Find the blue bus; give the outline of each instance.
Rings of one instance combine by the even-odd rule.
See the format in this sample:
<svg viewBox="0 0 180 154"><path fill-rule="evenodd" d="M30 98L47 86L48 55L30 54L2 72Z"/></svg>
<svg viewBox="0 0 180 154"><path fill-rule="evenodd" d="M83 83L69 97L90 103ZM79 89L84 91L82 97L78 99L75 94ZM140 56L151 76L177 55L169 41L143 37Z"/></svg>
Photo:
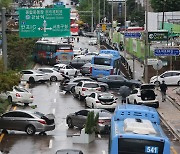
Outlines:
<svg viewBox="0 0 180 154"><path fill-rule="evenodd" d="M111 120L111 127L109 141L109 154L170 154L170 142L166 135L164 133L160 125L160 119L156 109L150 107L128 104L124 104L126 105L121 105L117 106Z"/></svg>
<svg viewBox="0 0 180 154"><path fill-rule="evenodd" d="M121 57L119 51L114 50L110 50L106 49L108 50L100 50L99 55L93 57L91 62L92 66L91 71L92 77L95 78L111 75L115 75L116 73L116 75L120 74L120 69Z"/></svg>
<svg viewBox="0 0 180 154"><path fill-rule="evenodd" d="M72 60L74 55L73 52L73 46L70 44L62 44L55 42L54 42L47 40L42 40L35 42L35 45L33 53L33 57L34 61L38 63L45 64L53 65L58 63L62 63L69 64L71 60Z"/></svg>

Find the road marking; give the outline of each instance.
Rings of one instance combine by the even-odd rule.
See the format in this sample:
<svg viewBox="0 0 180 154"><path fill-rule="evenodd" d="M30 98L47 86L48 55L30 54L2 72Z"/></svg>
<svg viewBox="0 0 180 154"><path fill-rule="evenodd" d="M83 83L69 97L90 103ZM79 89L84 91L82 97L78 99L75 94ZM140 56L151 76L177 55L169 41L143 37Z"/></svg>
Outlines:
<svg viewBox="0 0 180 154"><path fill-rule="evenodd" d="M58 85L58 83L55 84Z"/></svg>
<svg viewBox="0 0 180 154"><path fill-rule="evenodd" d="M173 153L174 154L178 154L174 148L174 147L171 146L171 150Z"/></svg>
<svg viewBox="0 0 180 154"><path fill-rule="evenodd" d="M56 97L54 100L54 103L56 103Z"/></svg>
<svg viewBox="0 0 180 154"><path fill-rule="evenodd" d="M4 134L1 134L0 139L0 144L4 136Z"/></svg>
<svg viewBox="0 0 180 154"><path fill-rule="evenodd" d="M55 114L55 107L52 111L53 114Z"/></svg>
<svg viewBox="0 0 180 154"><path fill-rule="evenodd" d="M106 154L106 153L103 149L102 154Z"/></svg>
<svg viewBox="0 0 180 154"><path fill-rule="evenodd" d="M55 90L55 95L57 92L57 90Z"/></svg>
<svg viewBox="0 0 180 154"><path fill-rule="evenodd" d="M49 149L53 148L52 147L52 138L49 142Z"/></svg>

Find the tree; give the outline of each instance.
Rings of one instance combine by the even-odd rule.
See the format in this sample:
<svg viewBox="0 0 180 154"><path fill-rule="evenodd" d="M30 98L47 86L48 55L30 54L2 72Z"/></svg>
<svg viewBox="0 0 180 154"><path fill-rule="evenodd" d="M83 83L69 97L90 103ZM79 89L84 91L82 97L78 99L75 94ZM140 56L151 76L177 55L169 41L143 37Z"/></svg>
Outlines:
<svg viewBox="0 0 180 154"><path fill-rule="evenodd" d="M153 11L160 12L166 11L164 12L179 11L180 9L180 1L178 0L152 0L150 1L151 5L151 7L155 10Z"/></svg>
<svg viewBox="0 0 180 154"><path fill-rule="evenodd" d="M10 71L4 72L3 62L1 58L0 60L0 84L1 82L0 87L0 93L3 92L10 90L12 90L12 88L14 85L18 85L20 80L20 74L18 74L18 73L14 71Z"/></svg>
<svg viewBox="0 0 180 154"><path fill-rule="evenodd" d="M10 3L12 3L12 0L0 0L0 9L3 7L8 8Z"/></svg>
<svg viewBox="0 0 180 154"><path fill-rule="evenodd" d="M8 38L8 43L7 47L8 51L8 67L13 70L20 69L24 68L28 64L31 59L33 52L34 45L37 40L35 39L19 38L20 37L16 34L10 34L6 37Z"/></svg>

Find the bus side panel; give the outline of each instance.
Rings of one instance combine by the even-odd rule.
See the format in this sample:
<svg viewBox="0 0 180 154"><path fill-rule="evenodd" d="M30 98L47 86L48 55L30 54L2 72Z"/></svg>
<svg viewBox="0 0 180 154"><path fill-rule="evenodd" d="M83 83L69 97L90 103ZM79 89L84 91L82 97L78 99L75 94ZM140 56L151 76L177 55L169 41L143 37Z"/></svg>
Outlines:
<svg viewBox="0 0 180 154"><path fill-rule="evenodd" d="M170 154L170 141L167 139L165 139L164 149L163 154Z"/></svg>
<svg viewBox="0 0 180 154"><path fill-rule="evenodd" d="M113 138L113 140L111 140L110 153L108 154L118 154L118 137L114 137L116 138Z"/></svg>
<svg viewBox="0 0 180 154"><path fill-rule="evenodd" d="M95 77L96 78L110 75L111 70L100 69L92 67L92 77Z"/></svg>

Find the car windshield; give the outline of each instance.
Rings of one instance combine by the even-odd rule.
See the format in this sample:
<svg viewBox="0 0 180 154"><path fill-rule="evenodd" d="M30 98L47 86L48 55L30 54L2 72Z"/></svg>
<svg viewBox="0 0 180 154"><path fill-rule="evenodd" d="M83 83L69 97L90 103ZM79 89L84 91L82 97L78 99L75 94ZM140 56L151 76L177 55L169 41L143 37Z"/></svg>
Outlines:
<svg viewBox="0 0 180 154"><path fill-rule="evenodd" d="M14 87L15 90L19 92L27 92L29 91L23 88L18 87Z"/></svg>
<svg viewBox="0 0 180 154"><path fill-rule="evenodd" d="M84 87L91 88L95 88L99 87L99 85L94 83L88 83L84 84Z"/></svg>
<svg viewBox="0 0 180 154"><path fill-rule="evenodd" d="M110 66L111 62L111 59L107 58L98 57L94 57L94 64L101 65L103 65Z"/></svg>

